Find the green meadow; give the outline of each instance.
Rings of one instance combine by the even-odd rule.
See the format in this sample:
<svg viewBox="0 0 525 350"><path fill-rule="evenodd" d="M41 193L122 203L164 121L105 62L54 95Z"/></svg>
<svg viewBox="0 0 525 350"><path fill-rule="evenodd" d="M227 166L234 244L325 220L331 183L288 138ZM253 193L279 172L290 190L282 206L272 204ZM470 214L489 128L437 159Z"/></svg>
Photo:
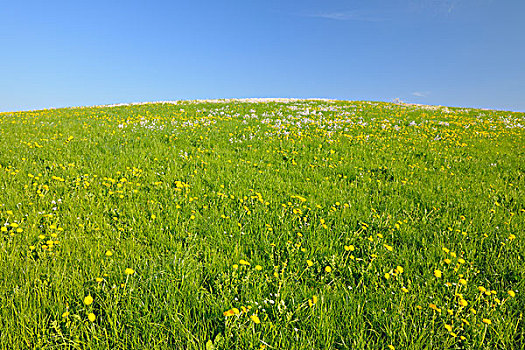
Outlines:
<svg viewBox="0 0 525 350"><path fill-rule="evenodd" d="M253 101L190 101L0 113L0 349L499 349L525 349L525 113L370 102L321 100Z"/></svg>

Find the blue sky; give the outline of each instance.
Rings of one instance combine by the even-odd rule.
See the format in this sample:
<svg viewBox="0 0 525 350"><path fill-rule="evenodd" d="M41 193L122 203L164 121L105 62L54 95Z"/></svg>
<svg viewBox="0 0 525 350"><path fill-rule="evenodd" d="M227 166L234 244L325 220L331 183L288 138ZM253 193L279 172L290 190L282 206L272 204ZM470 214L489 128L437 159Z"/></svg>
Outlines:
<svg viewBox="0 0 525 350"><path fill-rule="evenodd" d="M79 1L2 1L0 9L0 111L161 100L242 97L323 97L353 100L392 101L395 97L407 102L454 106L477 107L525 111L525 0L347 0L185 1Z"/></svg>

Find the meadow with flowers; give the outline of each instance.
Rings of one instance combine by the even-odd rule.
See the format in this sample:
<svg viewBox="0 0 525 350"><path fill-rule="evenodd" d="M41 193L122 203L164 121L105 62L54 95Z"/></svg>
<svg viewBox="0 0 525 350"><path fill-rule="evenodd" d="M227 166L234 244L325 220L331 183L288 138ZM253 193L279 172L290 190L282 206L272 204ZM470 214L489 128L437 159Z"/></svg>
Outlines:
<svg viewBox="0 0 525 350"><path fill-rule="evenodd" d="M0 113L0 348L5 349L521 349L525 348L525 113L357 101L275 99L183 101Z"/></svg>

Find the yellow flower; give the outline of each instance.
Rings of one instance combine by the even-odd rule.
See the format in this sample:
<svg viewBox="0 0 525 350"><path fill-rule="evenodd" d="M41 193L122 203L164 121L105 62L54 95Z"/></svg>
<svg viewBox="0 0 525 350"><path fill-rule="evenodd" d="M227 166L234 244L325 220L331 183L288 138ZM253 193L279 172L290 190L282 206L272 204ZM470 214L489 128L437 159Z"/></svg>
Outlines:
<svg viewBox="0 0 525 350"><path fill-rule="evenodd" d="M313 266L313 262L310 260L308 260L306 261L308 266L310 267Z"/></svg>
<svg viewBox="0 0 525 350"><path fill-rule="evenodd" d="M256 264L255 269L259 271L263 269L261 265L257 265Z"/></svg>
<svg viewBox="0 0 525 350"><path fill-rule="evenodd" d="M510 296L511 297L515 297L515 292L513 290L509 290L508 293Z"/></svg>
<svg viewBox="0 0 525 350"><path fill-rule="evenodd" d="M487 291L486 288L482 287L484 286L479 286L478 289L481 293L483 293Z"/></svg>
<svg viewBox="0 0 525 350"><path fill-rule="evenodd" d="M388 280L389 278L390 280L390 274L389 273L385 273L384 276L384 278Z"/></svg>
<svg viewBox="0 0 525 350"><path fill-rule="evenodd" d="M402 287L401 290L406 293L408 292L408 289L404 287Z"/></svg>
<svg viewBox="0 0 525 350"><path fill-rule="evenodd" d="M395 347L392 345L388 345L389 350L395 350Z"/></svg>
<svg viewBox="0 0 525 350"><path fill-rule="evenodd" d="M260 320L258 316L256 315L251 315L250 318L254 323L259 324L260 322Z"/></svg>
<svg viewBox="0 0 525 350"><path fill-rule="evenodd" d="M125 270L125 274L127 275L131 275L135 273L135 271L131 268L126 268Z"/></svg>
<svg viewBox="0 0 525 350"><path fill-rule="evenodd" d="M460 279L459 282L460 284L465 285L467 284L467 281L464 279Z"/></svg>
<svg viewBox="0 0 525 350"><path fill-rule="evenodd" d="M235 314L233 310L231 309L226 311L224 311L223 314L225 317L233 316Z"/></svg>
<svg viewBox="0 0 525 350"><path fill-rule="evenodd" d="M113 255L113 252L111 250L107 250L105 254L105 255L109 257Z"/></svg>
<svg viewBox="0 0 525 350"><path fill-rule="evenodd" d="M344 248L346 251L354 251L355 249L356 248L352 245L345 245Z"/></svg>
<svg viewBox="0 0 525 350"><path fill-rule="evenodd" d="M468 303L465 299L460 299L459 302L460 305L464 307L465 307L469 304Z"/></svg>
<svg viewBox="0 0 525 350"><path fill-rule="evenodd" d="M447 331L451 332L452 330L452 326L447 324L445 324L445 329L446 327Z"/></svg>
<svg viewBox="0 0 525 350"><path fill-rule="evenodd" d="M93 299L91 295L89 295L85 297L83 303L84 301L84 304L88 306L92 304L93 303Z"/></svg>
<svg viewBox="0 0 525 350"><path fill-rule="evenodd" d="M489 325L492 323L490 319L488 319L484 318L483 320L482 318L482 322Z"/></svg>
<svg viewBox="0 0 525 350"><path fill-rule="evenodd" d="M402 266L397 266L396 268L396 272L400 274L404 272L404 270Z"/></svg>
<svg viewBox="0 0 525 350"><path fill-rule="evenodd" d="M326 266L325 269L326 272L329 273L333 270L332 269L330 266Z"/></svg>
<svg viewBox="0 0 525 350"><path fill-rule="evenodd" d="M70 314L69 311L65 311L62 315L63 318L67 318L69 315Z"/></svg>
<svg viewBox="0 0 525 350"><path fill-rule="evenodd" d="M450 264L451 262L451 260L447 258L448 259L446 259L443 261L447 264Z"/></svg>
<svg viewBox="0 0 525 350"><path fill-rule="evenodd" d="M435 277L440 278L442 277L442 272L439 270L435 270L434 273Z"/></svg>
<svg viewBox="0 0 525 350"><path fill-rule="evenodd" d="M95 282L101 283L103 280L103 278L98 277L94 279L97 281Z"/></svg>
<svg viewBox="0 0 525 350"><path fill-rule="evenodd" d="M249 265L251 264L247 261L242 259L239 261L239 264L244 265Z"/></svg>
<svg viewBox="0 0 525 350"><path fill-rule="evenodd" d="M88 315L88 319L90 322L94 322L96 318L95 314L93 313L89 313Z"/></svg>

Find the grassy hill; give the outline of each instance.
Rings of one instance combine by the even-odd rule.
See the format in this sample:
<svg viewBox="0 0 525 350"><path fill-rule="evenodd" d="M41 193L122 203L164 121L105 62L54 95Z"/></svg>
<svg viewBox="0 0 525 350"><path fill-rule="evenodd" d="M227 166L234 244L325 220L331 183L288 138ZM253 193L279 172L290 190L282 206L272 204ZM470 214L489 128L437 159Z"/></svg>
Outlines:
<svg viewBox="0 0 525 350"><path fill-rule="evenodd" d="M200 349L516 349L525 347L525 129L525 113L368 102L317 100L224 101L159 103L0 113L0 346L11 349L172 349L177 348Z"/></svg>

